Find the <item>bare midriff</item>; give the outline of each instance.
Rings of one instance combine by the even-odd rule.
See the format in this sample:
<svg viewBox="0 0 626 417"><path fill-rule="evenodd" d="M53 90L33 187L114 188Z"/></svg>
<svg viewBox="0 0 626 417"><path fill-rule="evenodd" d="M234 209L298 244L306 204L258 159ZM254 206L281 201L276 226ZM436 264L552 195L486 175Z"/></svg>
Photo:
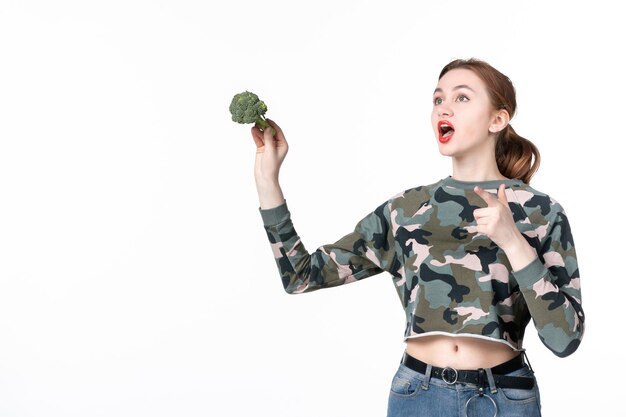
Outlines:
<svg viewBox="0 0 626 417"><path fill-rule="evenodd" d="M406 349L408 354L422 361L438 367L449 367L466 370L485 368L490 368L507 361L520 354L504 343L471 337L456 337L441 335L432 335L408 339Z"/></svg>

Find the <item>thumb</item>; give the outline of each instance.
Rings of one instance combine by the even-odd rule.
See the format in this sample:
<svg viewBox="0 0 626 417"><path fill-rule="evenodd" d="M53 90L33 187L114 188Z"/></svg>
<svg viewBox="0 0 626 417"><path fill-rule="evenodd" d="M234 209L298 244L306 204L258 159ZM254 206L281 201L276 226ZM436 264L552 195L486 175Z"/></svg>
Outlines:
<svg viewBox="0 0 626 417"><path fill-rule="evenodd" d="M264 144L266 149L270 150L274 150L276 146L274 141L274 137L272 133L272 129L273 128L269 127L263 130L263 138Z"/></svg>

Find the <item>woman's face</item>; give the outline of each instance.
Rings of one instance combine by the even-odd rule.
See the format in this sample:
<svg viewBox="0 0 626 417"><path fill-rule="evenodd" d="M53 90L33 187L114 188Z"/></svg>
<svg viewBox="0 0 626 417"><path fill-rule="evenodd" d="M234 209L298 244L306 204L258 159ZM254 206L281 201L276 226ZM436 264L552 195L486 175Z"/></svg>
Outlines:
<svg viewBox="0 0 626 417"><path fill-rule="evenodd" d="M491 141L495 139L495 135L502 127L496 123L496 112L492 106L484 83L473 71L466 69L453 69L445 74L439 81L433 96L433 106L431 121L441 154L446 156L465 157L477 152L487 152L491 147Z"/></svg>

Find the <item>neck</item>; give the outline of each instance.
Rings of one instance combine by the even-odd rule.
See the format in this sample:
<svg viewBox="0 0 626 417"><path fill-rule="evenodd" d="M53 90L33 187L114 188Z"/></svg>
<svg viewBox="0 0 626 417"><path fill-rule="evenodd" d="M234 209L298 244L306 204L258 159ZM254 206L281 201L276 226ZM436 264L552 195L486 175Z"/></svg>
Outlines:
<svg viewBox="0 0 626 417"><path fill-rule="evenodd" d="M453 171L451 176L455 179L461 181L468 181L475 182L495 180L503 180L508 178L501 174L497 168L497 166L495 170L491 169L487 169L484 167L455 167L453 164Z"/></svg>
<svg viewBox="0 0 626 417"><path fill-rule="evenodd" d="M462 181L483 181L507 179L499 170L495 158L495 151L491 152L478 152L472 155L456 156L452 158L452 178Z"/></svg>

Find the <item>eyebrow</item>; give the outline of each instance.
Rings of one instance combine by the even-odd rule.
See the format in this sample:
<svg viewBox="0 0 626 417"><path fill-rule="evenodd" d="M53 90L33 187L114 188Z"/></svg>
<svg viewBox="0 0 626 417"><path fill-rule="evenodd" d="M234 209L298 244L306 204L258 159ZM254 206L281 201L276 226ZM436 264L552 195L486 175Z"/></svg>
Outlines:
<svg viewBox="0 0 626 417"><path fill-rule="evenodd" d="M453 87L452 91L464 88L471 90L469 91L475 92L472 88L467 85L458 85L454 87ZM438 92L442 92L444 91L440 88L436 88L433 93L434 94Z"/></svg>

